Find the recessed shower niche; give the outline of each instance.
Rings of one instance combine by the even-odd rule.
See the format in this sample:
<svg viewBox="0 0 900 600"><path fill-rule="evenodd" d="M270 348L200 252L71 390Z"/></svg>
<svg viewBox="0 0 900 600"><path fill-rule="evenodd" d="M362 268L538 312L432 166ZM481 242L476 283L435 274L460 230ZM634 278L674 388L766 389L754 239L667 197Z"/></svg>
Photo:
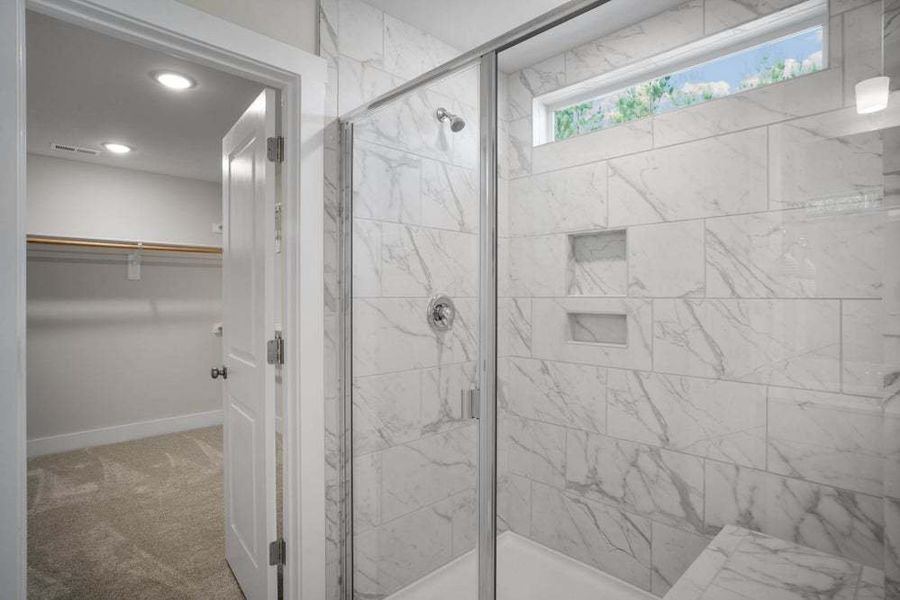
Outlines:
<svg viewBox="0 0 900 600"><path fill-rule="evenodd" d="M568 240L567 294L586 296L624 296L627 292L627 247L626 230L597 231L587 233L569 234Z"/></svg>
<svg viewBox="0 0 900 600"><path fill-rule="evenodd" d="M595 344L602 344L627 345L627 316L623 314L569 313L568 317L571 341Z"/></svg>

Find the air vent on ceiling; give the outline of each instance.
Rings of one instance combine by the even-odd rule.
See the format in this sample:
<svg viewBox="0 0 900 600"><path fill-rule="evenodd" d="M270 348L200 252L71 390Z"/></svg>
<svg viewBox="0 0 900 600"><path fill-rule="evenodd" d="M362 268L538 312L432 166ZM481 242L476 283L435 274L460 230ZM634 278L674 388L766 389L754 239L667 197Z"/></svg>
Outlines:
<svg viewBox="0 0 900 600"><path fill-rule="evenodd" d="M90 148L66 144L55 143L51 143L51 148L55 151L75 154L79 154L92 156L96 156L100 154L100 151Z"/></svg>

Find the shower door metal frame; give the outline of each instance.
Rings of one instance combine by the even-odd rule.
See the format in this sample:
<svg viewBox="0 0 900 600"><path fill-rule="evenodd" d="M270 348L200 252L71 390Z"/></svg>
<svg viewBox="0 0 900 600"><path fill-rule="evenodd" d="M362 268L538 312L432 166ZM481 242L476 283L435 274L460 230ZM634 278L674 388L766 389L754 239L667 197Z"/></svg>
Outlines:
<svg viewBox="0 0 900 600"><path fill-rule="evenodd" d="M477 486L478 600L496 600L497 590L497 346L498 140L498 54L503 51L607 3L612 0L573 0L396 88L339 118L340 130L341 216L340 220L341 252L341 362L340 444L341 522L341 600L353 600L353 492L352 469L353 450L352 347L352 280L353 148L354 122L429 83L476 65L480 66L479 106L480 138L479 180L480 184L479 221L479 313L478 372L479 406Z"/></svg>
<svg viewBox="0 0 900 600"><path fill-rule="evenodd" d="M492 51L481 57L479 95L480 133L479 272L479 338L478 367L479 413L477 460L477 508L478 600L496 600L496 589L497 443L497 320L498 172L498 74L497 51Z"/></svg>

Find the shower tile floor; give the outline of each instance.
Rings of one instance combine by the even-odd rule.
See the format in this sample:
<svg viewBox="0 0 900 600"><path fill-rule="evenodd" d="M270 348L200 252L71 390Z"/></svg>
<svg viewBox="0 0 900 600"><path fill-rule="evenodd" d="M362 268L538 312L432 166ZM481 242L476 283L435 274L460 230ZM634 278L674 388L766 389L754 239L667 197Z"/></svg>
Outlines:
<svg viewBox="0 0 900 600"><path fill-rule="evenodd" d="M659 600L658 598L627 583L511 532L506 532L498 538L498 600L544 600L551 598L570 600L596 600L600 598L614 598L618 600ZM472 551L389 597L388 600L473 600L477 599L476 584L476 553Z"/></svg>

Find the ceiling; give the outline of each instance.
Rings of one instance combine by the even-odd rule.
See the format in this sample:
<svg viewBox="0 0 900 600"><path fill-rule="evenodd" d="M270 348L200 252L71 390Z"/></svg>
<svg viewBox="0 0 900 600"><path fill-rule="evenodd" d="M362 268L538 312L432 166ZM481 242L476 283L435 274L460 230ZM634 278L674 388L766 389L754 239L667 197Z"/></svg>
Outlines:
<svg viewBox="0 0 900 600"><path fill-rule="evenodd" d="M397 18L407 22L462 51L467 51L500 35L511 29L566 3L565 0L449 0L365 0L370 4Z"/></svg>
<svg viewBox="0 0 900 600"><path fill-rule="evenodd" d="M445 0L365 0L387 13L433 35L464 53L558 7L567 4L566 0ZM634 23L684 2L684 0L613 0L564 24L503 52L500 56L500 66L504 71L511 72Z"/></svg>
<svg viewBox="0 0 900 600"><path fill-rule="evenodd" d="M210 181L221 180L221 140L225 133L260 92L263 85L219 71L201 66L29 11L27 18L27 63L28 151L32 153ZM132 146L134 151L126 155L114 155L104 151L97 157L76 155L50 149L53 142L102 150L101 143L114 140ZM162 87L151 78L150 73L159 70L172 70L191 77L198 84L192 89L177 93Z"/></svg>

